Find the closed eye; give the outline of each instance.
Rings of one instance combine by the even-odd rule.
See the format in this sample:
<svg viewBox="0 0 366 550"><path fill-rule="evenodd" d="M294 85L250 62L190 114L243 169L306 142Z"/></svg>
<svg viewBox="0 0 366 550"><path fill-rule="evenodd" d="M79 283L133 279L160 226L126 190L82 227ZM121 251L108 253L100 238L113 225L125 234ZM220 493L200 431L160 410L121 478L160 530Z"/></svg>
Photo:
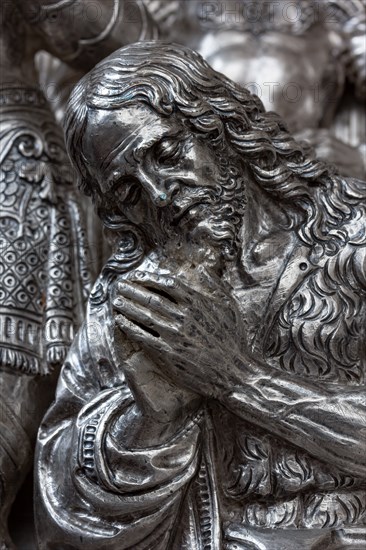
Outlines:
<svg viewBox="0 0 366 550"><path fill-rule="evenodd" d="M167 137L160 141L154 148L153 155L157 163L161 165L169 165L176 164L183 156L183 143L175 137Z"/></svg>
<svg viewBox="0 0 366 550"><path fill-rule="evenodd" d="M137 179L133 178L122 178L121 180L117 181L115 185L113 190L113 194L119 203L128 206L132 206L136 204L139 200L141 195L141 184Z"/></svg>

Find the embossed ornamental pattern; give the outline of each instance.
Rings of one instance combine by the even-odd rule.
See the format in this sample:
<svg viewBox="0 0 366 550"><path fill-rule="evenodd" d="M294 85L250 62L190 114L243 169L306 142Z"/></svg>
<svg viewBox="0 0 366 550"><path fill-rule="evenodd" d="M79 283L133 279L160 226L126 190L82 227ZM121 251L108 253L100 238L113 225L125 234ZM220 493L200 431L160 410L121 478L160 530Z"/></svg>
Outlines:
<svg viewBox="0 0 366 550"><path fill-rule="evenodd" d="M66 124L67 144L84 191L93 197L105 225L116 234L116 251L102 271L89 300L86 318L62 369L56 399L41 428L38 441L36 510L40 548L170 549L330 550L363 548L365 525L365 406L364 397L366 256L365 225L366 183L337 175L335 168L319 161L294 140L277 114L265 112L259 99L213 70L197 54L182 46L147 42L124 47L95 67L76 87L70 101Z"/></svg>
<svg viewBox="0 0 366 550"><path fill-rule="evenodd" d="M43 96L37 89L14 87L0 91L0 246L1 250L0 269L0 547L12 548L6 528L7 517L16 493L32 463L34 444L39 423L52 398L58 373L73 338L74 333L81 321L90 286L89 269L85 236L62 136L54 121Z"/></svg>
<svg viewBox="0 0 366 550"><path fill-rule="evenodd" d="M33 374L48 374L53 364L60 364L73 338L75 307L72 282L73 276L72 268L74 247L85 254L85 245L72 188L71 173L63 148L62 138L45 106L41 96L37 91L16 89L1 92L5 105L2 109L1 126L0 192L1 208L0 232L2 259L1 265L0 348L0 366ZM88 283L88 271L84 265L83 272L85 287L80 280L81 298L86 299ZM18 108L23 95L33 98L28 107ZM78 235L83 240L76 242ZM9 105L11 99L13 95L13 105Z"/></svg>

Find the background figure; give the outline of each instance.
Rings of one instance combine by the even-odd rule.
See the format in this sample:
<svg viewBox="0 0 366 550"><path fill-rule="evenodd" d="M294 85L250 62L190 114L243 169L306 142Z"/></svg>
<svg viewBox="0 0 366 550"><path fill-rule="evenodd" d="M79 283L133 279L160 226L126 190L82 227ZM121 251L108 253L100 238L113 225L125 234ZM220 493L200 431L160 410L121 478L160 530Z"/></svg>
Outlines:
<svg viewBox="0 0 366 550"><path fill-rule="evenodd" d="M7 517L17 491L32 463L33 447L39 423L53 396L57 374L72 341L75 330L81 322L91 282L91 260L86 254L86 239L81 218L79 201L75 192L72 173L64 148L63 135L55 121L48 102L40 91L34 61L37 51L46 50L85 72L104 56L126 42L156 37L156 28L141 1L129 2L128 13L124 3L116 0L102 0L92 3L81 0L62 1L42 0L6 0L2 5L0 19L1 40L0 139L1 143L0 190L1 205L0 218L1 258L0 323L0 442L0 545L2 549L12 547L7 530Z"/></svg>
<svg viewBox="0 0 366 550"><path fill-rule="evenodd" d="M345 175L363 178L365 173L366 116L363 102L366 98L366 6L364 0L348 1L321 1L303 0L289 1L245 0L223 2L219 0L208 2L201 0L181 0L180 8L176 10L176 21L166 29L167 37L173 41L185 44L200 52L213 68L250 89L260 97L267 110L277 111L287 123L289 130L315 147L319 158L336 163Z"/></svg>

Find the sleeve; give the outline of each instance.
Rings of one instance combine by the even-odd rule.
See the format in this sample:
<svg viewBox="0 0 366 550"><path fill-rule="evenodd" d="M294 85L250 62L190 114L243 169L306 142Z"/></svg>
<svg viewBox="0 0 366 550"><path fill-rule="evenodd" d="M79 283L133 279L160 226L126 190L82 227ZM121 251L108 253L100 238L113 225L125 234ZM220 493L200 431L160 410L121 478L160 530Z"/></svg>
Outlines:
<svg viewBox="0 0 366 550"><path fill-rule="evenodd" d="M68 548L80 548L80 541L91 549L156 549L171 548L169 540L175 523L179 518L179 510L187 488L196 472L200 454L200 413L177 424L174 436L153 447L127 448L113 436L113 424L126 415L131 423L138 415L138 408L124 376L113 371L114 367L108 361L108 351L103 344L104 334L90 341L91 330L95 333L97 321L89 315L70 352L61 374L56 399L41 427L38 440L36 482L36 523L40 549ZM107 388L104 382L105 378L110 381Z"/></svg>

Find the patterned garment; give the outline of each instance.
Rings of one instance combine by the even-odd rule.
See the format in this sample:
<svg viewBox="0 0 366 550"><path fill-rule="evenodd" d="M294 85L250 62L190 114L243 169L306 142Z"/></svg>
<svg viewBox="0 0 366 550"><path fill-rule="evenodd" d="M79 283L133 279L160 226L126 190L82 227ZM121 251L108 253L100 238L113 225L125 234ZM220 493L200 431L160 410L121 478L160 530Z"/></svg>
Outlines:
<svg viewBox="0 0 366 550"><path fill-rule="evenodd" d="M18 90L8 94L4 91L0 130L1 155L0 160L0 246L2 251L0 267L1 284L0 289L0 366L34 374L45 374L62 361L72 340L78 305L81 310L83 305L76 301L87 297L89 276L85 260L85 239L73 190L67 159L63 150L62 138L39 94L27 92L31 107L24 106L25 91ZM73 289L72 280L77 272L79 289ZM9 94L15 101L18 96L22 107L9 101Z"/></svg>
<svg viewBox="0 0 366 550"><path fill-rule="evenodd" d="M44 413L53 397L57 374L73 338L73 333L81 321L90 284L84 233L62 138L43 97L37 90L9 89L0 91L0 357L0 535L14 497L32 462L34 442L39 424Z"/></svg>

